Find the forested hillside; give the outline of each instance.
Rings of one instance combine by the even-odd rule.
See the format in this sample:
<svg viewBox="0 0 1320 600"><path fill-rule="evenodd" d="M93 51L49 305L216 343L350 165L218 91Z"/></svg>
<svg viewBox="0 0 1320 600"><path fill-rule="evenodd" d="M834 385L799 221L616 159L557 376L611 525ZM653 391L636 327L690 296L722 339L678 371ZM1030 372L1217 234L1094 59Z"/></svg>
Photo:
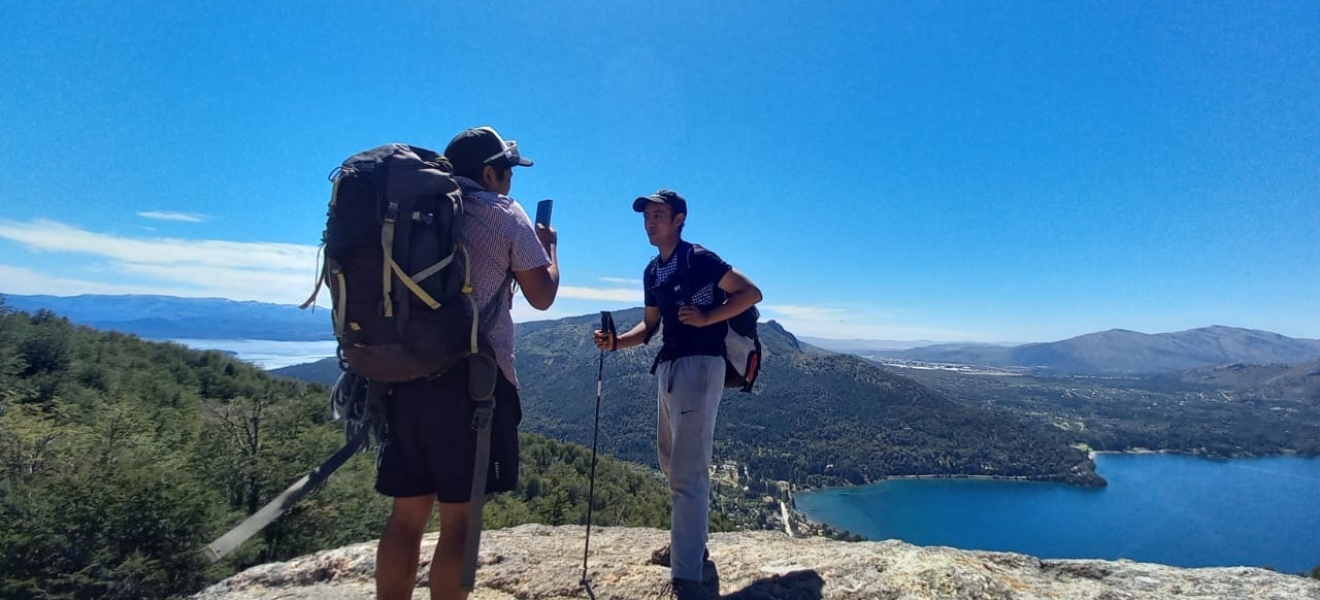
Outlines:
<svg viewBox="0 0 1320 600"><path fill-rule="evenodd" d="M342 428L327 421L327 387L272 377L229 356L78 327L47 311L29 315L0 307L0 598L164 598L184 594L244 567L379 537L389 502L375 493L373 455L360 453L331 477L327 484L217 566L204 566L197 551L322 461L343 443ZM533 522L552 524L584 523L590 450L534 436L524 436L522 481L518 491L498 497L486 514L489 528ZM668 527L668 493L658 472L604 457L597 470L596 524ZM712 517L717 528L733 527L724 515Z"/></svg>

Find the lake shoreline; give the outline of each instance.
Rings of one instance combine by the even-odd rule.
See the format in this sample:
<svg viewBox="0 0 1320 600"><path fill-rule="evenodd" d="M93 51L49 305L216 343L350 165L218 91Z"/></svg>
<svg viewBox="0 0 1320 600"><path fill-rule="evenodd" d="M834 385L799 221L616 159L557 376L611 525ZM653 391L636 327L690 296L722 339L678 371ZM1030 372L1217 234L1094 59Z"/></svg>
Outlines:
<svg viewBox="0 0 1320 600"><path fill-rule="evenodd" d="M881 477L861 484L852 484L821 486L794 486L791 491L810 493L814 492L855 488L893 481L943 479L1000 481L1018 481L1042 483L1053 483L1084 488L1095 487L1037 476L1011 476L952 474L919 474L917 475L901 475ZM1088 457L1093 463L1099 455L1171 455L1222 461L1227 460L1284 457L1316 458L1320 457L1301 453L1291 449L1283 449L1276 453L1223 456L1213 455L1192 451L1135 448L1128 450L1088 450Z"/></svg>
<svg viewBox="0 0 1320 600"><path fill-rule="evenodd" d="M795 487L791 490L795 493L803 492L810 493L824 491L852 489L872 485L894 481L915 480L928 480L949 479L994 481L998 480L1007 481L1020 481L1046 483L1059 483L1065 485L1072 485L1056 481L1039 479L1028 476L1003 476L981 475L945 474L920 474L918 475L909 475L887 476L860 484L853 484L822 486L809 486Z"/></svg>
<svg viewBox="0 0 1320 600"><path fill-rule="evenodd" d="M1116 451L1108 450L1100 451L1094 450L1088 451L1088 456L1093 462L1098 455L1168 455L1183 456L1213 460L1226 460L1283 457L1316 458L1320 456L1300 453L1293 449L1282 449L1277 452L1261 454L1255 454L1249 453L1225 456L1195 451L1169 450L1160 450L1139 448L1130 450Z"/></svg>
<svg viewBox="0 0 1320 600"><path fill-rule="evenodd" d="M852 484L821 486L792 486L792 493L804 492L809 493L824 491L850 489L894 481L915 480L935 480L944 479L994 481L1019 481L1023 482L1057 484L1086 489L1092 489L1106 487L1104 483L1097 485L1085 485L1081 483L1065 481L1059 478L1050 476L1016 475L1018 476L998 475L964 474L919 474L915 475L905 475L885 476L860 484ZM1095 473L1102 483L1104 479Z"/></svg>
<svg viewBox="0 0 1320 600"><path fill-rule="evenodd" d="M1103 452L1103 454L1130 454L1131 458L1107 460L1100 466L1111 486L1095 493L1069 486L988 485L976 482L1004 478L985 477L893 477L884 481L949 480L941 483L911 483L867 489L830 488L827 494L808 493L795 498L796 515L806 528L843 532L869 540L898 539L914 544L1021 553L1051 559L1081 558L1126 559L1192 568L1219 566L1270 566L1287 573L1310 571L1320 559L1313 542L1320 533L1320 517L1310 504L1320 491L1320 457L1280 456L1219 460L1170 451Z"/></svg>

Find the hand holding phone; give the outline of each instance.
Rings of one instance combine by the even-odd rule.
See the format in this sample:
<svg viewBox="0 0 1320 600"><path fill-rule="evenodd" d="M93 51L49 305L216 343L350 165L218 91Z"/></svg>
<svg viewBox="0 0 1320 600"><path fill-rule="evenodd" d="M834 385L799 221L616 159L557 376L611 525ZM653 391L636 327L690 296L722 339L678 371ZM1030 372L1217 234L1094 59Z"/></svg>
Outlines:
<svg viewBox="0 0 1320 600"><path fill-rule="evenodd" d="M542 225L546 227L550 227L551 216L553 205L553 199L542 199L537 205L535 224Z"/></svg>

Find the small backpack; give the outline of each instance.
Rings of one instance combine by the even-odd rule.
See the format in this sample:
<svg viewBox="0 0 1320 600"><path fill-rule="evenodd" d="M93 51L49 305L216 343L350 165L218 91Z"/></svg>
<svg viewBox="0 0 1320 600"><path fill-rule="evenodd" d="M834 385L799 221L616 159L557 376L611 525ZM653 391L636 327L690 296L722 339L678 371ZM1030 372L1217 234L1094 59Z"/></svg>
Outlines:
<svg viewBox="0 0 1320 600"><path fill-rule="evenodd" d="M725 339L726 376L725 387L738 388L743 392L750 392L759 374L762 350L757 331L757 322L759 318L759 311L754 306L727 321L729 329Z"/></svg>
<svg viewBox="0 0 1320 600"><path fill-rule="evenodd" d="M431 150L403 144L388 144L350 156L329 175L333 185L323 242L325 258L316 289L303 307L313 304L322 283L328 287L332 301L332 317L342 367L371 380L390 384L439 374L479 349L477 330L479 320L465 252L457 237L463 214L463 197L446 158Z"/></svg>
<svg viewBox="0 0 1320 600"><path fill-rule="evenodd" d="M750 392L758 376L762 352L762 348L757 331L758 309L753 306L726 321L727 329L724 356L726 364L725 387L738 389L743 392ZM696 290L689 280L691 257L699 246L690 243L687 252L680 255L674 277L678 277L683 283L683 290Z"/></svg>

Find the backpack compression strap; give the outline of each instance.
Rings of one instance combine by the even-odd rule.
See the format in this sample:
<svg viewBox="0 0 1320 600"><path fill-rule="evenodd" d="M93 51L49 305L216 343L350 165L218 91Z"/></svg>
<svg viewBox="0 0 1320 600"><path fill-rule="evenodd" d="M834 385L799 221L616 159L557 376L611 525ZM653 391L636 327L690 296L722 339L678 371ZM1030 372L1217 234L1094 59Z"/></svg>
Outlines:
<svg viewBox="0 0 1320 600"><path fill-rule="evenodd" d="M472 309L473 319L472 326L470 332L470 353L474 355L479 352L478 341L478 326L481 316L478 311L471 277L472 271L469 252L460 245L456 245L455 252L462 251L464 259L465 272L464 276L465 278L462 292L468 300ZM498 291L496 295L492 300L494 303L499 297Z"/></svg>
<svg viewBox="0 0 1320 600"><path fill-rule="evenodd" d="M487 398L473 398L476 403L472 424L473 429L477 431L477 440L468 519L468 523L462 567L461 588L470 593L475 587L475 573L481 534L483 526L483 511L486 492L490 454L491 430L495 402L493 390ZM498 366L488 357L481 355L474 355L469 358L471 371L470 376L476 376L478 362L489 361L491 367L498 370Z"/></svg>
<svg viewBox="0 0 1320 600"><path fill-rule="evenodd" d="M320 273L317 277L314 288L308 299L298 307L301 309L305 309L314 304L319 295L322 285L327 283L326 274L329 259L327 256L324 261L320 261ZM337 205L337 198L340 182L345 174L343 168L339 167L331 172L330 177L332 184L332 190L329 205L331 214ZM322 242L318 248L318 259L325 248L325 237L328 233L328 230L323 236ZM337 326L335 330L337 336L341 330Z"/></svg>
<svg viewBox="0 0 1320 600"><path fill-rule="evenodd" d="M432 309L438 308L441 304L419 287L402 269L393 259L393 250L395 234L395 226L399 207L397 202L390 202L383 220L382 229L382 247L383 253L382 276L382 297L385 299L383 309L385 317L393 317L392 286L393 277L396 273L402 283Z"/></svg>
<svg viewBox="0 0 1320 600"><path fill-rule="evenodd" d="M476 565L483 523L483 515L490 458L491 428L496 402L494 396L494 390L501 373L498 363L492 358L477 351L477 322L489 323L503 306L502 297L515 279L510 271L484 310L477 312L473 294L467 294L474 307L474 322L472 338L472 353L469 359L469 393L476 404L471 428L477 432L477 439L470 499L468 524L461 575L461 586L463 590L470 592L474 589ZM471 289L469 283L464 290Z"/></svg>

